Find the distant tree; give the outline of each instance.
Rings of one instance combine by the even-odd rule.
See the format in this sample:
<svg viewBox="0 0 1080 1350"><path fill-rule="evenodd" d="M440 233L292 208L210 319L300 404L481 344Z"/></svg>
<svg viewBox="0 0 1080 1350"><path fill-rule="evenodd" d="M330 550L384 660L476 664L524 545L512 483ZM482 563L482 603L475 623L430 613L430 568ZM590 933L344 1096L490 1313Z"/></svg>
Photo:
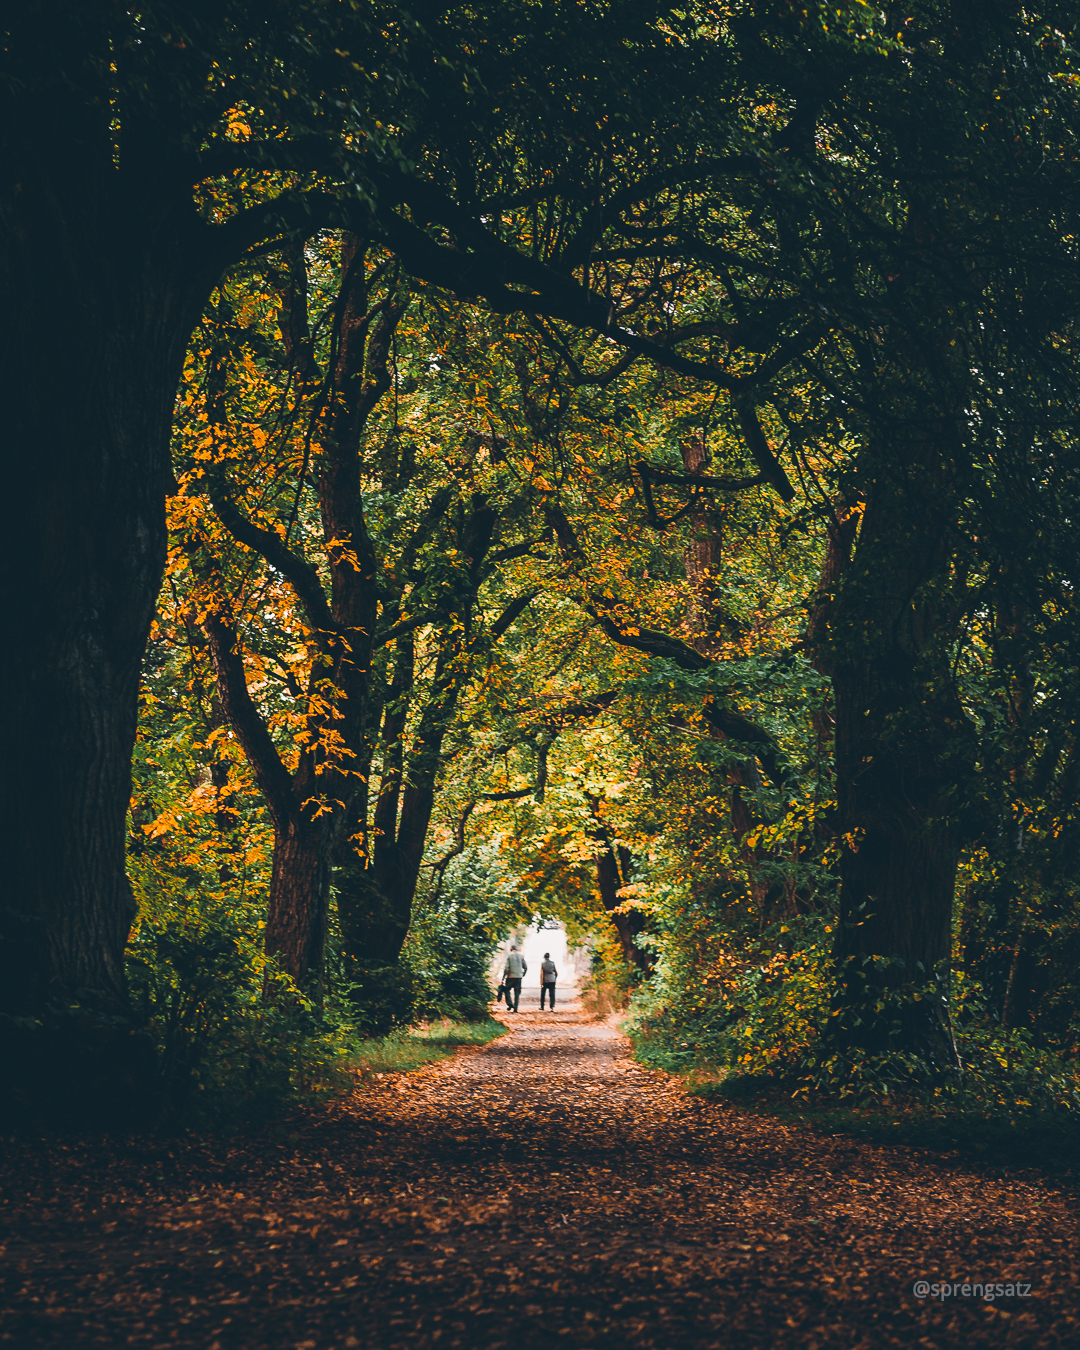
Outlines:
<svg viewBox="0 0 1080 1350"><path fill-rule="evenodd" d="M537 593L532 586L516 587L506 568L531 552L528 481L508 470L477 392L468 345L454 334L481 324L408 293L390 257L348 235L329 234L220 287L200 326L184 384L176 444L179 490L170 503L174 543L169 614L178 635L194 616L207 645L222 713L252 768L274 823L275 840L266 929L266 951L302 987L321 984L333 871L345 958L355 986L390 980L408 929L447 735L462 691Z"/></svg>

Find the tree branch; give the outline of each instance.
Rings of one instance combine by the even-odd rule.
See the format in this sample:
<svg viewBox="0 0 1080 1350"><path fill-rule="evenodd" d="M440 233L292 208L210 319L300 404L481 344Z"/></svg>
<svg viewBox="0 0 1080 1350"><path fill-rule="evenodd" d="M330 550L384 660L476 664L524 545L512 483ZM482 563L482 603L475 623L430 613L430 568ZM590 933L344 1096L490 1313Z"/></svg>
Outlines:
<svg viewBox="0 0 1080 1350"><path fill-rule="evenodd" d="M410 619L400 621L377 637L373 644L373 649L378 649L401 637L406 635L429 623L433 623L440 615L435 611L429 611Z"/></svg>
<svg viewBox="0 0 1080 1350"><path fill-rule="evenodd" d="M770 448L753 405L743 399L736 402L736 410L739 424L751 453L761 472L762 477L774 488L785 502L790 502L795 497L795 490L788 479L784 470Z"/></svg>
<svg viewBox="0 0 1080 1350"><path fill-rule="evenodd" d="M763 480L763 475L739 479L701 474L679 474L658 468L643 460L640 460L634 465L641 477L660 484L683 486L705 486L727 491L737 491L760 485Z"/></svg>
<svg viewBox="0 0 1080 1350"><path fill-rule="evenodd" d="M537 587L524 593L507 605L490 629L490 634L493 641L498 641L515 621L541 592Z"/></svg>
<svg viewBox="0 0 1080 1350"><path fill-rule="evenodd" d="M734 392L748 392L772 376L777 364L802 353L817 335L803 335L786 343L749 376L732 376L715 364L693 360L617 324L615 303L544 263L515 250L431 183L413 179L388 167L363 164L365 172L379 190L373 207L314 188L241 211L216 228L223 254L237 257L274 233L336 227L367 235L376 233L414 275L464 297L481 296L495 312L546 315L603 334L629 352L646 357L663 367ZM772 453L750 404L739 409L740 425L765 479L788 502L795 492ZM419 220L439 222L448 227L468 251L435 242L425 230L393 208L405 204Z"/></svg>
<svg viewBox="0 0 1080 1350"><path fill-rule="evenodd" d="M238 649L237 635L227 623L217 615L211 614L204 619L202 626L208 640L219 695L223 708L251 766L257 782L265 798L276 830L284 834L298 814L299 804L293 790L292 779L248 690L243 660Z"/></svg>
<svg viewBox="0 0 1080 1350"><path fill-rule="evenodd" d="M303 605L309 621L315 631L342 633L349 632L334 620L317 569L287 547L277 534L254 524L223 494L211 489L210 500L215 512L225 529L240 543L253 549L289 581Z"/></svg>
<svg viewBox="0 0 1080 1350"><path fill-rule="evenodd" d="M615 620L588 601L583 601L582 606L599 624L606 636L618 644L655 656L671 660L684 669L697 671L705 669L714 663L680 640L668 634L655 630L641 629L631 632L623 629Z"/></svg>
<svg viewBox="0 0 1080 1350"><path fill-rule="evenodd" d="M710 668L719 669L722 664L705 657L694 648L669 634L649 629L626 630L608 613L601 597L592 594L578 602L594 618L608 637L617 644L672 661L682 669L695 672ZM723 708L710 696L704 700L702 712L708 723L729 739L753 745L755 754L778 789L784 791L787 785L786 762L784 754L770 733L739 713ZM578 561L584 561L584 554L564 513L557 506L548 506L548 515L562 542L565 538L567 548Z"/></svg>
<svg viewBox="0 0 1080 1350"><path fill-rule="evenodd" d="M437 872L438 878L435 889L430 902L433 905L437 903L440 896L446 869L454 857L459 856L465 851L465 830L469 817L477 804L477 799L473 798L466 804L456 824L454 846L437 862L426 864Z"/></svg>

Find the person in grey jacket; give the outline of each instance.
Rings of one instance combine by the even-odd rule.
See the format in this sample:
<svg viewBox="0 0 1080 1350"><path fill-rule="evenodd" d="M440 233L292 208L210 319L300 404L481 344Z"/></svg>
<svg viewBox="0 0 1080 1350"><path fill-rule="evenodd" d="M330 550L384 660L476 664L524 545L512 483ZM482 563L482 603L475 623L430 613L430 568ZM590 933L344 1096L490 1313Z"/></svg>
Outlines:
<svg viewBox="0 0 1080 1350"><path fill-rule="evenodd" d="M506 988L506 1001L507 1011L517 1012L520 998L522 978L527 971L527 964L515 945L511 946L504 968L504 984Z"/></svg>

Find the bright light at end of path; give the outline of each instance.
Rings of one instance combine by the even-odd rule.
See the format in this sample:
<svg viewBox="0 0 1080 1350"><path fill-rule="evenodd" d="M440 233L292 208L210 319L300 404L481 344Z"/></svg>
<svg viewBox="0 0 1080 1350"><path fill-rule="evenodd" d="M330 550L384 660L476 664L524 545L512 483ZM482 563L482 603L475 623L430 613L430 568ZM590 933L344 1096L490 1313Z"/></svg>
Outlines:
<svg viewBox="0 0 1080 1350"><path fill-rule="evenodd" d="M566 933L562 926L536 931L535 920L527 931L520 947L528 967L528 972L523 982L523 988L535 986L539 990L540 967L545 952L549 952L559 972L558 983L559 987L568 991L578 983L578 962L582 975L588 971L588 954L582 950L572 955L568 954ZM496 984L500 976L512 942L509 938L499 949L493 968Z"/></svg>

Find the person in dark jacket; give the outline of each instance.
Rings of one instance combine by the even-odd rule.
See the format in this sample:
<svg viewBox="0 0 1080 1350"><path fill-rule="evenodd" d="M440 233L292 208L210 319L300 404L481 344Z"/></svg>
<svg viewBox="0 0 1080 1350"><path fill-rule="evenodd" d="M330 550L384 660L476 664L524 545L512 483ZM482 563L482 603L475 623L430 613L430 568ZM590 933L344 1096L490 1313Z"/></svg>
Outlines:
<svg viewBox="0 0 1080 1350"><path fill-rule="evenodd" d="M551 959L550 953L545 953L541 966L541 984L540 1011L544 1010L545 1000L545 994L549 996L550 1010L554 1012L555 1002L555 985L558 973L555 964Z"/></svg>

